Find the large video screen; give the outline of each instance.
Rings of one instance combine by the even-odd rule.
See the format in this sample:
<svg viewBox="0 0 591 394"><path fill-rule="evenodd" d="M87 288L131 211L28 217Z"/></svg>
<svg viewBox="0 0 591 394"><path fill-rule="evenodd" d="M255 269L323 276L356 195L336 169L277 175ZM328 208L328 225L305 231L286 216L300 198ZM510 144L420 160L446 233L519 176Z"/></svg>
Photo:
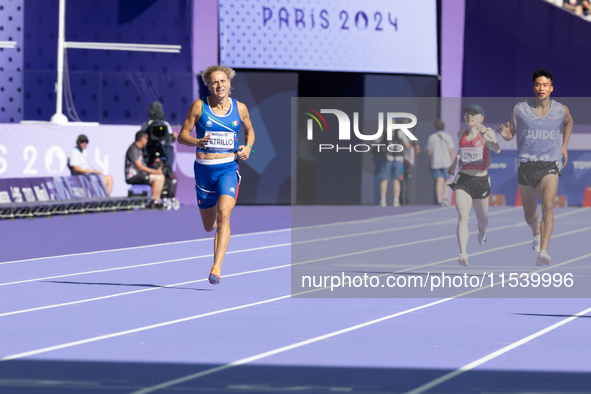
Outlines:
<svg viewBox="0 0 591 394"><path fill-rule="evenodd" d="M437 56L437 21L436 0L374 0L361 2L357 0L276 0L258 1L236 0L219 0L220 63L238 68L308 70L438 75Z"/></svg>

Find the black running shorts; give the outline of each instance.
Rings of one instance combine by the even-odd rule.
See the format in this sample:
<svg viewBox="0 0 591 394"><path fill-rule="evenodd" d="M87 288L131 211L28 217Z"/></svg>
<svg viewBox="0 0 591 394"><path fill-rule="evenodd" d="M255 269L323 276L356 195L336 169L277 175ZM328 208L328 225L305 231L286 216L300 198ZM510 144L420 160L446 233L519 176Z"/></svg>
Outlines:
<svg viewBox="0 0 591 394"><path fill-rule="evenodd" d="M562 176L559 168L557 162L521 162L518 169L518 181L520 185L529 186L535 189L541 181L546 175L555 174Z"/></svg>
<svg viewBox="0 0 591 394"><path fill-rule="evenodd" d="M489 175L481 176L472 176L460 172L456 176L453 182L449 186L455 191L459 189L463 190L467 193L474 199L483 199L489 197L491 192L491 186L490 179Z"/></svg>

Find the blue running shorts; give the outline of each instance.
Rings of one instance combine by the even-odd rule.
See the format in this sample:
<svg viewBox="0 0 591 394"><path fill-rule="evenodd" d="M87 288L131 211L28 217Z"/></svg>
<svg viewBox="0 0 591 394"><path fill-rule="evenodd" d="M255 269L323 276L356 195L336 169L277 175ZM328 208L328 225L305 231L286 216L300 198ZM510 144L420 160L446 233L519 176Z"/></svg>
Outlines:
<svg viewBox="0 0 591 394"><path fill-rule="evenodd" d="M236 200L238 193L240 181L239 167L236 161L227 163L206 165L194 162L195 186L199 209L205 209L210 208L216 205L218 200L221 195L228 195L232 197Z"/></svg>

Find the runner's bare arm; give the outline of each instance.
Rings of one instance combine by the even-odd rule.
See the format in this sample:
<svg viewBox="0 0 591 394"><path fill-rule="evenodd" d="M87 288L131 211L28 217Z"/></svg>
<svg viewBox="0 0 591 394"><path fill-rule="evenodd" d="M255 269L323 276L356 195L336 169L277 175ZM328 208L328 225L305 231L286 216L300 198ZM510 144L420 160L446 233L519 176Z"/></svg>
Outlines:
<svg viewBox="0 0 591 394"><path fill-rule="evenodd" d="M573 118L567 106L563 105L565 111L565 115L563 123L563 143L561 149L561 156L563 160L563 167L567 165L568 159L568 143L572 132L573 124Z"/></svg>
<svg viewBox="0 0 591 394"><path fill-rule="evenodd" d="M488 128L486 132L483 135L484 140L487 147L492 150L497 154L501 153L501 149L497 140L495 133L493 129Z"/></svg>
<svg viewBox="0 0 591 394"><path fill-rule="evenodd" d="M242 123L242 127L246 144L244 145L240 145L239 148L238 155L241 160L247 160L252 152L252 147L254 144L255 138L255 134L250 118L248 110L245 104L237 101L238 108L239 114L241 118Z"/></svg>
<svg viewBox="0 0 591 394"><path fill-rule="evenodd" d="M515 108L512 113L510 122L508 122L506 127L504 124L501 124L498 130L499 134L507 141L508 141L514 138L516 131L514 123L514 116Z"/></svg>
<svg viewBox="0 0 591 394"><path fill-rule="evenodd" d="M207 135L201 139L195 138L190 135L192 131L200 117L202 112L203 104L201 100L195 100L189 109L187 116L181 127L181 130L178 136L178 142L183 145L190 146L194 147L197 146L204 148L209 140L209 135Z"/></svg>
<svg viewBox="0 0 591 394"><path fill-rule="evenodd" d="M461 156L460 155L460 149L458 149L457 154L456 154L452 163L448 168L447 171L448 174L453 175L455 171L456 166Z"/></svg>

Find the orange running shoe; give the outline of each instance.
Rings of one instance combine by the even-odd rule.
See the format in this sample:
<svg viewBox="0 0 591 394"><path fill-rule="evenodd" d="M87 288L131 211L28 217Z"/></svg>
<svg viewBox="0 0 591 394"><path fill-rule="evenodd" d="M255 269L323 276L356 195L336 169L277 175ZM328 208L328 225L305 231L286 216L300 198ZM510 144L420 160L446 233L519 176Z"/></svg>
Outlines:
<svg viewBox="0 0 591 394"><path fill-rule="evenodd" d="M212 268L209 275L209 283L215 285L219 284L221 280L221 277L219 268L215 267L212 267Z"/></svg>

